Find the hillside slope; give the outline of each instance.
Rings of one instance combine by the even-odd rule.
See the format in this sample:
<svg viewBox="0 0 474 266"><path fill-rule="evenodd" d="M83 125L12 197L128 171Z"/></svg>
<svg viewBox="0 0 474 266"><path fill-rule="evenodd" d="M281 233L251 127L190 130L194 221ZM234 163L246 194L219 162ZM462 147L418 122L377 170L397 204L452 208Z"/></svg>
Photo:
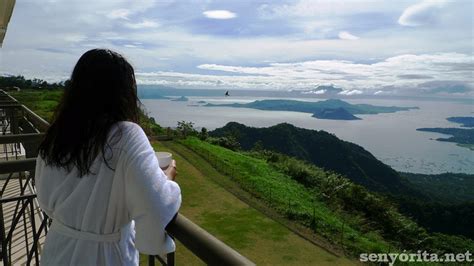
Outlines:
<svg viewBox="0 0 474 266"><path fill-rule="evenodd" d="M237 152L202 141L196 138L190 138L178 142L212 164L214 168L228 177L228 183L238 184L242 191L250 193L254 199L252 206L257 206L263 203L268 207L284 216L285 220L297 222L328 240L332 244L342 247L346 254L356 256L362 252L383 252L394 251L401 247L407 250L429 250L440 253L461 251L467 249L474 249L474 242L466 238L436 233L430 234L408 217L401 214L395 204L388 198L375 194L343 177L287 156L270 152ZM200 170L202 163L198 162ZM236 194L240 199L240 194Z"/></svg>
<svg viewBox="0 0 474 266"><path fill-rule="evenodd" d="M183 202L180 212L212 234L255 262L259 265L275 265L279 264L292 265L351 265L355 263L347 259L338 257L302 238L282 225L276 222L240 200L216 183L216 179L222 179L229 180L229 178L216 171L210 164L201 157L184 146L174 142L155 142L153 145L156 150L171 152L177 161L179 172L177 179L182 190ZM184 265L194 265L199 262L193 255L178 243L177 252L177 263Z"/></svg>
<svg viewBox="0 0 474 266"><path fill-rule="evenodd" d="M474 202L474 194L472 193L474 190L474 174L453 173L433 174L435 175L408 173L399 173L407 179L411 186L416 187L421 190L435 201L453 204L457 204L467 202Z"/></svg>
<svg viewBox="0 0 474 266"><path fill-rule="evenodd" d="M360 146L340 139L334 135L323 131L310 130L296 127L290 124L285 123L266 128L258 128L248 127L242 124L232 122L209 133L211 136L218 137L232 136L238 141L244 150L250 150L256 145L266 149L275 151L307 161L325 169L333 171L346 176L354 182L368 188L373 191L394 194L398 194L402 193L409 196L420 197L420 193L407 185L405 180L394 170L377 159L370 153Z"/></svg>

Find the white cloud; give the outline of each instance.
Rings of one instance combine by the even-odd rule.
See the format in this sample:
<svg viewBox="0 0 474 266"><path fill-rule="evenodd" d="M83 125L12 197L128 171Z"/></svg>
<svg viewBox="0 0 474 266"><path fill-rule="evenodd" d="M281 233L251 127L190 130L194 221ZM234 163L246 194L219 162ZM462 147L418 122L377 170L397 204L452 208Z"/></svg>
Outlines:
<svg viewBox="0 0 474 266"><path fill-rule="evenodd" d="M130 15L130 11L127 9L115 9L117 10L113 10L109 13L106 16L111 19L122 19L126 20L130 19L127 17Z"/></svg>
<svg viewBox="0 0 474 266"><path fill-rule="evenodd" d="M339 94L348 96L355 95L359 95L364 93L360 90L346 90L344 91L343 91L337 94Z"/></svg>
<svg viewBox="0 0 474 266"><path fill-rule="evenodd" d="M207 18L216 19L231 19L236 17L238 16L234 13L230 11L226 10L208 10L203 12L203 15L207 17Z"/></svg>
<svg viewBox="0 0 474 266"><path fill-rule="evenodd" d="M135 23L125 23L124 25L129 28L134 29L152 28L160 27L158 26L160 25L156 22L152 20L146 20L146 19L141 22Z"/></svg>
<svg viewBox="0 0 474 266"><path fill-rule="evenodd" d="M346 31L342 31L340 32L339 32L338 36L340 39L347 40L356 40L360 38Z"/></svg>
<svg viewBox="0 0 474 266"><path fill-rule="evenodd" d="M71 33L63 35L63 39L67 42L74 43L80 42L86 39L86 36L82 34L76 34Z"/></svg>
<svg viewBox="0 0 474 266"><path fill-rule="evenodd" d="M196 66L204 70L224 72L218 75L210 74L197 74L174 72L137 73L137 77L142 84L154 84L158 81L171 86L204 86L208 88L217 87L234 87L256 89L313 89L320 85L326 85L330 84L345 89L338 94L345 95L356 95L364 93L373 94L389 94L398 90L406 94L414 94L428 82L449 80L449 82L439 84L448 84L452 83L463 84L474 89L474 83L471 72L474 67L471 61L472 55L453 53L442 54L402 55L388 58L384 60L370 64L364 64L343 60L318 60L287 63L272 63L265 66L255 67L235 66L212 64L204 64ZM420 75L420 79L400 79L398 75L408 75L414 73ZM324 94L324 89L310 92L316 94ZM474 92L468 88L466 92L470 95Z"/></svg>
<svg viewBox="0 0 474 266"><path fill-rule="evenodd" d="M405 9L399 18L398 21L399 24L405 26L419 26L423 25L428 24L434 21L439 14L440 9L446 4L446 0L425 0L417 4L412 5Z"/></svg>
<svg viewBox="0 0 474 266"><path fill-rule="evenodd" d="M321 95L326 93L328 91L324 89L321 90L312 91L304 91L300 93L305 94L312 94Z"/></svg>

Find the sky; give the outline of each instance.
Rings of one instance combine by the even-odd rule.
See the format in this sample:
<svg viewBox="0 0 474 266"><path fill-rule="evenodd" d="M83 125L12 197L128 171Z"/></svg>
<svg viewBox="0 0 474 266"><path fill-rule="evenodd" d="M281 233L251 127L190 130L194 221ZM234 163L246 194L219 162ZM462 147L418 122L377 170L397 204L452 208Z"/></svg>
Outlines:
<svg viewBox="0 0 474 266"><path fill-rule="evenodd" d="M97 0L17 0L0 55L0 75L22 75L28 78L39 78L51 81L66 80L80 56L91 48L108 48L123 54L134 66L138 83L180 88L231 88L265 90L303 90L307 93L322 94L328 93L324 86L335 86L340 95L424 95L444 97L474 97L473 57L474 49L473 0L324 0L264 1L236 0L208 1Z"/></svg>

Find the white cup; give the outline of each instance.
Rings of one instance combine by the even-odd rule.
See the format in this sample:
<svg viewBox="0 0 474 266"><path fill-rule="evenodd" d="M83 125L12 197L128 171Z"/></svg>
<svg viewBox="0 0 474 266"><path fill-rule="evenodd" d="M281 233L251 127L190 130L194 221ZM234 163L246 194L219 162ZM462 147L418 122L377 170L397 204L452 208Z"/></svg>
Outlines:
<svg viewBox="0 0 474 266"><path fill-rule="evenodd" d="M168 167L172 161L172 154L168 152L155 152L155 154L158 160L160 168L164 169Z"/></svg>

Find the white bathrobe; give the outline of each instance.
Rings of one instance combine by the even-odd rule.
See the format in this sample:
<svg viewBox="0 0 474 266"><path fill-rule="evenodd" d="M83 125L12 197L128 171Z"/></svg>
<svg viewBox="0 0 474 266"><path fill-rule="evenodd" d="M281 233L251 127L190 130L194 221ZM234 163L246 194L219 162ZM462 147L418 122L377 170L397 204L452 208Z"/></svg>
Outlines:
<svg viewBox="0 0 474 266"><path fill-rule="evenodd" d="M53 220L41 256L41 265L138 265L138 250L145 254L163 255L175 250L175 245L172 239L165 233L164 229L178 211L181 203L181 192L176 182L169 181L159 166L155 153L142 129L136 124L129 122L118 122L111 130L108 138L111 147L105 153L112 170L108 168L100 155L94 162L91 174L79 178L77 168L68 173L65 169L46 166L44 160L38 156L35 177L39 205Z"/></svg>

